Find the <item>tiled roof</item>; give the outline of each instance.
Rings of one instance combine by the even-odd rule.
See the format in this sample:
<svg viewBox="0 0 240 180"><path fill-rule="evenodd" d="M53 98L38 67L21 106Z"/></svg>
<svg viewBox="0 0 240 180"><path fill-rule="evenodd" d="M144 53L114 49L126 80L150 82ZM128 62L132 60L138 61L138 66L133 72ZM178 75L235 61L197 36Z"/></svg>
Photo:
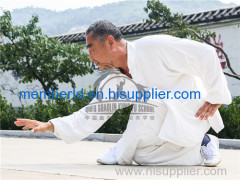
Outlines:
<svg viewBox="0 0 240 180"><path fill-rule="evenodd" d="M240 6L236 6L234 7L233 7L218 9L189 14L184 15L183 18L184 21L188 22L193 25L207 24L211 24L218 23L224 21L230 21L236 19L240 19ZM132 36L136 35L140 35L144 33L151 33L158 32L164 29L163 23L157 23L154 21L151 23L145 23L143 22L135 23L127 25L119 26L119 28L124 37ZM85 42L85 32L81 32L79 33L69 34L57 36L52 36L64 42L83 43Z"/></svg>

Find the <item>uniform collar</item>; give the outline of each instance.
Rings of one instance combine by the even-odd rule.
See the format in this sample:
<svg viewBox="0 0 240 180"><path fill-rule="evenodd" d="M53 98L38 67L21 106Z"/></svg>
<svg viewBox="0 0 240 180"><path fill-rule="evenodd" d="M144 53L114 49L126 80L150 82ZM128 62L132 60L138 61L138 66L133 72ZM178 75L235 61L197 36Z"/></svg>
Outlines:
<svg viewBox="0 0 240 180"><path fill-rule="evenodd" d="M135 72L136 65L135 60L135 47L133 42L127 41L127 62L129 70L129 72L133 77L133 75Z"/></svg>

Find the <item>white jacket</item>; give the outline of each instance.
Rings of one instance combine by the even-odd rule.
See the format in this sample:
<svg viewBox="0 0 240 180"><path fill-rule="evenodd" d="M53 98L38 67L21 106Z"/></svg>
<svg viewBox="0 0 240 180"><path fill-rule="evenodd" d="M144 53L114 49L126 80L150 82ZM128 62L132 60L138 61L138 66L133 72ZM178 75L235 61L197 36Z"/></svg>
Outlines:
<svg viewBox="0 0 240 180"><path fill-rule="evenodd" d="M127 42L127 61L130 72L134 81L135 82L149 88L155 88L166 91L201 91L201 99L192 99L181 100L163 99L151 100L160 103L164 103L168 109L168 111L162 127L159 133L159 137L165 140L181 146L190 147L202 141L202 139L207 130L208 124L218 133L224 126L218 110L214 116L205 121L205 120L200 121L195 115L199 108L207 101L213 104L230 104L232 101L231 95L228 88L226 79L222 71L218 57L214 48L208 45L198 42L186 39L182 39L166 35L155 35L145 37L131 42ZM54 134L58 137L62 139L67 143L72 143L80 140L93 133L102 126L107 119L100 121L87 120L83 117L89 114L83 108L71 115L64 117L50 120L54 126ZM102 85L110 78L117 75L113 73L103 80ZM116 78L114 81L118 83L121 81ZM94 99L91 103L96 103L97 99ZM131 84L129 89L132 89Z"/></svg>

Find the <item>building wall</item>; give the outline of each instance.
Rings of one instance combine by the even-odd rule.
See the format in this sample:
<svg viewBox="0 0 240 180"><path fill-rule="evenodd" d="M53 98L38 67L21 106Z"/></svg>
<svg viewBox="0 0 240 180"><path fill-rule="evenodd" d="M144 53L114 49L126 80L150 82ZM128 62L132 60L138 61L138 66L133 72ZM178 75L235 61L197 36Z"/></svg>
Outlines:
<svg viewBox="0 0 240 180"><path fill-rule="evenodd" d="M26 83L24 84L19 82L20 79L13 76L11 71L6 72L4 73L0 71L0 87L2 96L6 97L8 103L12 103L14 107L19 107L23 105L27 106L35 103L36 99L27 99L21 98L20 100L19 93L21 91L27 91L31 92L36 91L39 93L41 92L39 91L43 91L43 89L41 85L38 81L34 81L31 83ZM95 70L93 74L88 74L82 77L80 76L74 77L73 80L76 84L75 92L80 91L81 91L82 88L87 90L92 89L95 82L98 78L104 74L105 73L100 71L96 70ZM65 83L60 83L59 86L58 92L63 91L73 91L73 87L72 89L70 82L69 84Z"/></svg>
<svg viewBox="0 0 240 180"><path fill-rule="evenodd" d="M236 21L234 22L221 24L208 26L202 27L202 28L210 30L216 32L216 36L215 43L223 46L223 49L227 54L229 58L231 65L233 69L236 73L240 74L240 21ZM232 94L232 96L240 96L240 80L227 76L226 76L228 83L229 88ZM220 56L221 61L226 62L226 60L225 59L221 59L221 53L219 53L219 58ZM229 68L225 68L224 71L230 73L230 72ZM214 42L213 40L210 41Z"/></svg>

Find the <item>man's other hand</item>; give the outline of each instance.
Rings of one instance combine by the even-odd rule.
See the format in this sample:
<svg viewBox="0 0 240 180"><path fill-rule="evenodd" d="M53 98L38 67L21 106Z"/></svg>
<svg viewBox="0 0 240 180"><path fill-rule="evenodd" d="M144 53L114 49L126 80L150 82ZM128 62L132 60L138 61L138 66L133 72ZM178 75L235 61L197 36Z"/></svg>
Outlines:
<svg viewBox="0 0 240 180"><path fill-rule="evenodd" d="M209 116L212 117L220 106L222 105L220 104L212 104L208 102L205 102L203 106L199 109L195 116L197 117L201 117L200 118L201 121L204 117L205 120L207 120Z"/></svg>
<svg viewBox="0 0 240 180"><path fill-rule="evenodd" d="M54 131L54 127L52 123L50 122L41 122L36 120L24 119L16 119L18 120L14 122L16 126L25 126L21 129L25 130L28 129L32 129L31 132L34 133L39 132L43 133L47 131L52 131L52 132Z"/></svg>

